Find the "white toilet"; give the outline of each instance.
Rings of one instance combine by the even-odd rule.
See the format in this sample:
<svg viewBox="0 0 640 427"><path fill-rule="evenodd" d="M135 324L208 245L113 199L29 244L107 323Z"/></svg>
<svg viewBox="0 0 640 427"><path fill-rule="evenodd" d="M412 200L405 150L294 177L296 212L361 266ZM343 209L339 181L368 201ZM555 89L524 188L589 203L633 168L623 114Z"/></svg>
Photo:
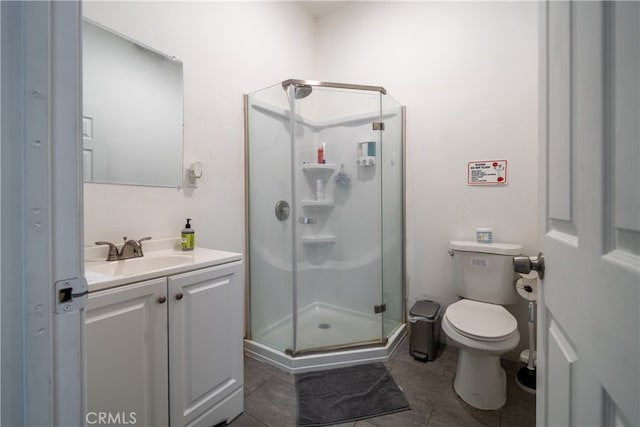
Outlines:
<svg viewBox="0 0 640 427"><path fill-rule="evenodd" d="M502 305L514 304L517 300L516 275L513 265L513 256L522 254L522 246L513 244L499 243L484 244L473 241L451 241L450 247L453 258L455 291L462 299L448 307L442 319L442 329L452 344L459 347L459 357L454 383L455 392L466 402L479 409L491 410L501 408L506 403L506 375L500 364L500 355L512 350L518 345L520 337L516 320Z"/></svg>

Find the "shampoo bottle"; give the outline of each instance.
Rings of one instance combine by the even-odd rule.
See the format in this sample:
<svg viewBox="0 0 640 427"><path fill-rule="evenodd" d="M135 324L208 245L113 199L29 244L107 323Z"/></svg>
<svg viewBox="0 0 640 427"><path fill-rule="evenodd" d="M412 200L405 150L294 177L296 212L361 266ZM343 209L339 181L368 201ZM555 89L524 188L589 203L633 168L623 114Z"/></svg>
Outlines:
<svg viewBox="0 0 640 427"><path fill-rule="evenodd" d="M181 247L183 251L193 250L195 245L195 233L190 224L190 218L187 218L187 222L181 234Z"/></svg>
<svg viewBox="0 0 640 427"><path fill-rule="evenodd" d="M317 153L317 163L320 164L324 163L324 143L318 148Z"/></svg>

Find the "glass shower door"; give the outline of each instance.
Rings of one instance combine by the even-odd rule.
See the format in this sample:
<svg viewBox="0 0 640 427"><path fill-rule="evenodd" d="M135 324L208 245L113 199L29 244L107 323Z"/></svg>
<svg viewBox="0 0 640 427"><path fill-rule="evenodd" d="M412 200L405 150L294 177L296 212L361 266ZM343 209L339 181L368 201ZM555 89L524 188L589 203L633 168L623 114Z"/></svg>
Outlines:
<svg viewBox="0 0 640 427"><path fill-rule="evenodd" d="M374 123L381 121L381 93L377 91L343 89L315 86L295 101L294 146L294 189L297 215L294 234L297 258L295 276L296 323L293 355L378 343L382 343L382 314L378 312L382 301L381 181L381 160L380 131L374 129Z"/></svg>
<svg viewBox="0 0 640 427"><path fill-rule="evenodd" d="M291 124L288 97L279 84L245 96L246 118L252 124L247 129L247 168L248 252L250 263L250 270L248 275L250 314L249 321L252 340L270 347L284 351L293 347L294 327L293 304L293 228L292 207L294 202L292 189Z"/></svg>
<svg viewBox="0 0 640 427"><path fill-rule="evenodd" d="M383 315L383 337L389 338L400 325L404 323L405 316L404 309L405 296L404 291L404 202L403 198L404 178L404 111L402 105L386 93L382 98L382 119L385 125L385 129L381 134L381 161L380 165L382 174L381 200L382 228L382 271L383 301L385 308Z"/></svg>

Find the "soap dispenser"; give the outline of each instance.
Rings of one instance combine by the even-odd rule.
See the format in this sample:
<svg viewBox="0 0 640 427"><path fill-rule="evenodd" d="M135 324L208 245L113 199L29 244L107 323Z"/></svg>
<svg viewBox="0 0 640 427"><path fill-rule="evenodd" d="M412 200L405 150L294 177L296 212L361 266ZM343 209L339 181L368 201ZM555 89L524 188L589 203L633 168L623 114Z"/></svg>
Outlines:
<svg viewBox="0 0 640 427"><path fill-rule="evenodd" d="M181 247L183 251L193 250L195 245L195 231L191 227L190 222L191 218L187 218L187 223L186 223L181 235Z"/></svg>

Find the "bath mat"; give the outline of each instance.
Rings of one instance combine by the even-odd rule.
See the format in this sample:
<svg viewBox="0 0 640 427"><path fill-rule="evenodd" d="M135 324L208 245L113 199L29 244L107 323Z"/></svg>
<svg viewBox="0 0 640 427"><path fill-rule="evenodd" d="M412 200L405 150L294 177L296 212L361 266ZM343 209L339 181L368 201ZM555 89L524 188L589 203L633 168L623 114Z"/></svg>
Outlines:
<svg viewBox="0 0 640 427"><path fill-rule="evenodd" d="M321 426L350 422L402 411L410 409L407 399L382 362L349 367L297 374L295 376L297 400L297 425L306 427Z"/></svg>

